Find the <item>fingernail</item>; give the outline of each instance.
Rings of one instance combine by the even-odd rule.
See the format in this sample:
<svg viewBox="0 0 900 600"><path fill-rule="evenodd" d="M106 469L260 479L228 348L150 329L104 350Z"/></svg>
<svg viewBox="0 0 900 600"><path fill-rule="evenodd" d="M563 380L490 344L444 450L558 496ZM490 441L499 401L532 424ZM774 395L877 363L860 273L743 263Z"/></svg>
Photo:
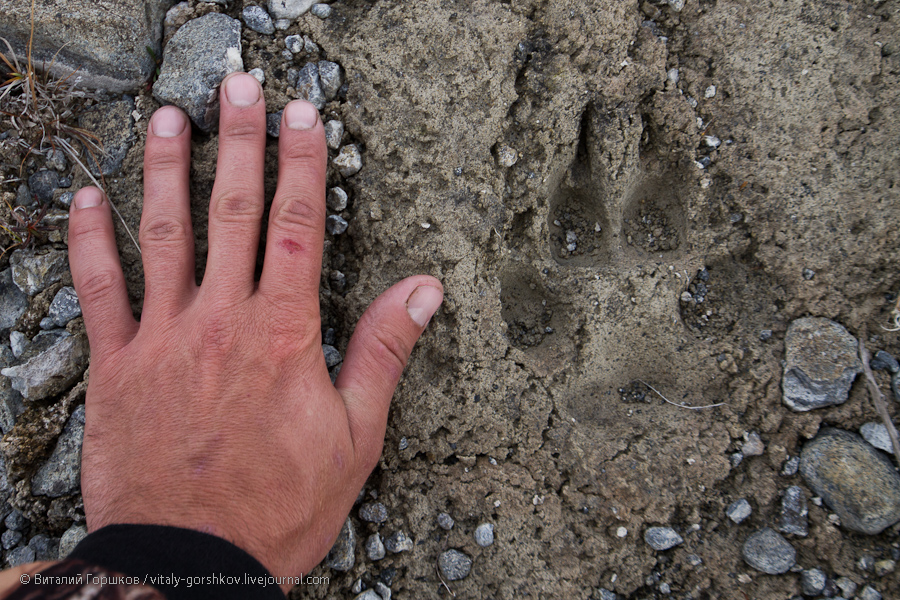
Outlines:
<svg viewBox="0 0 900 600"><path fill-rule="evenodd" d="M443 297L442 291L437 288L426 285L417 287L407 300L407 309L410 316L420 327L424 327L441 304Z"/></svg>
<svg viewBox="0 0 900 600"><path fill-rule="evenodd" d="M99 206L103 201L103 194L96 188L84 188L77 193L74 199L74 205L76 209L81 209Z"/></svg>
<svg viewBox="0 0 900 600"><path fill-rule="evenodd" d="M289 103L285 109L285 121L288 127L295 130L307 130L312 128L317 124L318 118L318 111L311 103L301 100L296 100Z"/></svg>
<svg viewBox="0 0 900 600"><path fill-rule="evenodd" d="M258 81L253 77L245 73L238 73L231 76L226 80L225 87L225 94L229 103L238 107L247 107L256 103L260 97L260 87Z"/></svg>
<svg viewBox="0 0 900 600"><path fill-rule="evenodd" d="M156 111L151 120L151 124L154 135L165 138L174 137L180 134L184 131L186 123L186 119L183 113L178 109L174 107L164 107Z"/></svg>

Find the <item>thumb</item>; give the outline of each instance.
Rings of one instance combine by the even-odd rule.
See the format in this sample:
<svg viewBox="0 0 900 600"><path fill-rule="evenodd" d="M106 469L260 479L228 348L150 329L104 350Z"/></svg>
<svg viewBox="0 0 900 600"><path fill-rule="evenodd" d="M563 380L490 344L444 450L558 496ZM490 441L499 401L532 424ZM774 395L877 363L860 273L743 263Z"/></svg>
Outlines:
<svg viewBox="0 0 900 600"><path fill-rule="evenodd" d="M374 464L381 450L390 402L413 347L443 299L443 287L436 278L421 275L404 279L380 295L363 314L349 343L341 370L335 384L345 403L352 437L363 462Z"/></svg>

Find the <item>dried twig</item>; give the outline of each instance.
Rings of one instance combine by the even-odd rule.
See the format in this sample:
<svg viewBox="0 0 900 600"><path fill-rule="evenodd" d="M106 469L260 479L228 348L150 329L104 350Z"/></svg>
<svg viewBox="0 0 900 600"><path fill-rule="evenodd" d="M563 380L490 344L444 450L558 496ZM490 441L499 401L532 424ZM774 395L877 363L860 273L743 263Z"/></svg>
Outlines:
<svg viewBox="0 0 900 600"><path fill-rule="evenodd" d="M653 391L666 402L676 407L694 410L699 410L718 407L726 404L725 402L704 406L691 406L683 404L679 404L669 400L655 388L649 384L641 380L635 380L646 386Z"/></svg>
<svg viewBox="0 0 900 600"><path fill-rule="evenodd" d="M864 343L865 331L863 331L859 339L859 356L861 360L866 378L869 391L872 401L888 432L894 451L895 458L900 464L900 437L888 413L885 399L877 384L869 363L869 355Z"/></svg>
<svg viewBox="0 0 900 600"><path fill-rule="evenodd" d="M455 594L444 580L441 575L439 567L436 563L435 565L436 573L441 583L451 596L455 598L457 594Z"/></svg>

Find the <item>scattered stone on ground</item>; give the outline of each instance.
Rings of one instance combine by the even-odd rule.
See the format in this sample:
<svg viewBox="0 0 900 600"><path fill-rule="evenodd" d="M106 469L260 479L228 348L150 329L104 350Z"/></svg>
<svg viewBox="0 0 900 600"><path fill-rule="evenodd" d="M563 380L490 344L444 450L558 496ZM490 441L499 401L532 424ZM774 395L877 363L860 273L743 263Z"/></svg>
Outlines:
<svg viewBox="0 0 900 600"><path fill-rule="evenodd" d="M317 17L321 19L326 19L330 17L332 13L332 7L327 4L321 3L317 3L310 8L310 12Z"/></svg>
<svg viewBox="0 0 900 600"><path fill-rule="evenodd" d="M32 479L32 493L37 496L48 496L53 498L77 492L80 484L82 447L84 433L85 411L84 405L80 405L72 414L59 438L56 446L51 455L47 460L38 470Z"/></svg>
<svg viewBox="0 0 900 600"><path fill-rule="evenodd" d="M374 503L364 503L359 510L359 516L363 521L375 523L383 523L387 521L388 515L386 507L382 503L376 502Z"/></svg>
<svg viewBox="0 0 900 600"><path fill-rule="evenodd" d="M60 540L58 553L60 559L67 557L79 542L87 536L87 530L85 525L81 524L74 524L64 532Z"/></svg>
<svg viewBox="0 0 900 600"><path fill-rule="evenodd" d="M309 10L317 2L314 0L268 0L268 10L273 18L278 19L294 20Z"/></svg>
<svg viewBox="0 0 900 600"><path fill-rule="evenodd" d="M333 100L337 95L340 88L343 83L343 77L341 72L341 68L337 63L325 60L317 62L318 74L321 85L321 89L327 101Z"/></svg>
<svg viewBox="0 0 900 600"><path fill-rule="evenodd" d="M751 505L746 499L742 498L734 502L727 507L726 512L727 515L734 523L739 524L752 514L752 510Z"/></svg>
<svg viewBox="0 0 900 600"><path fill-rule="evenodd" d="M860 429L861 436L869 443L876 448L894 455L894 451L887 428L883 423L877 422L869 422L862 425Z"/></svg>
<svg viewBox="0 0 900 600"><path fill-rule="evenodd" d="M354 175L360 171L362 167L362 157L358 146L354 144L348 144L341 148L338 156L334 158L332 162L338 169L341 175L345 177L349 177Z"/></svg>
<svg viewBox="0 0 900 600"><path fill-rule="evenodd" d="M519 158L518 153L515 149L507 145L503 144L498 147L497 152L497 159L499 164L503 167L509 168L516 164Z"/></svg>
<svg viewBox="0 0 900 600"><path fill-rule="evenodd" d="M385 556L385 548L380 535L378 533L374 533L367 538L365 545L367 556L370 561L377 561L383 559Z"/></svg>
<svg viewBox="0 0 900 600"><path fill-rule="evenodd" d="M683 539L675 530L670 527L649 527L644 534L644 539L647 544L651 546L654 550L661 551L667 550L683 543Z"/></svg>
<svg viewBox="0 0 900 600"><path fill-rule="evenodd" d="M329 189L326 202L328 208L336 212L340 212L346 209L348 205L348 195L341 187L334 187Z"/></svg>
<svg viewBox="0 0 900 600"><path fill-rule="evenodd" d="M858 594L857 599L860 600L882 600L883 598L882 594L870 586L867 586Z"/></svg>
<svg viewBox="0 0 900 600"><path fill-rule="evenodd" d="M35 552L35 560L40 561L54 561L59 559L59 538L52 538L45 534L37 534L30 539L27 546Z"/></svg>
<svg viewBox="0 0 900 600"><path fill-rule="evenodd" d="M494 542L494 537L493 524L482 523L474 530L474 538L477 545L483 547L491 546Z"/></svg>
<svg viewBox="0 0 900 600"><path fill-rule="evenodd" d="M784 464L780 475L787 476L791 476L796 475L799 470L800 462L800 456L795 456L788 459Z"/></svg>
<svg viewBox="0 0 900 600"><path fill-rule="evenodd" d="M347 230L349 223L339 215L329 215L326 219L326 230L329 235L335 236L343 234Z"/></svg>
<svg viewBox="0 0 900 600"><path fill-rule="evenodd" d="M52 201L54 190L59 187L59 174L54 170L40 170L32 174L28 179L28 186L31 192L42 206Z"/></svg>
<svg viewBox="0 0 900 600"><path fill-rule="evenodd" d="M815 438L805 444L801 454L800 472L807 484L839 516L843 526L854 531L874 535L900 520L900 476L888 458L857 435L840 429L823 428Z"/></svg>
<svg viewBox="0 0 900 600"><path fill-rule="evenodd" d="M34 549L28 546L22 546L9 551L7 555L7 562L10 567L14 567L33 562L35 561L36 557Z"/></svg>
<svg viewBox="0 0 900 600"><path fill-rule="evenodd" d="M341 142L344 132L344 126L342 122L338 120L330 120L324 125L327 146L333 150L337 150L341 147Z"/></svg>
<svg viewBox="0 0 900 600"><path fill-rule="evenodd" d="M447 513L439 513L437 517L438 526L447 531L452 530L455 524L455 520Z"/></svg>
<svg viewBox="0 0 900 600"><path fill-rule="evenodd" d="M407 551L412 550L414 546L413 541L401 530L394 533L384 540L384 545L387 551L395 554Z"/></svg>
<svg viewBox="0 0 900 600"><path fill-rule="evenodd" d="M279 111L275 113L270 113L266 115L266 131L268 135L274 138L278 138L280 135L280 126L281 124L283 111Z"/></svg>
<svg viewBox="0 0 900 600"><path fill-rule="evenodd" d="M18 250L13 253L10 259L13 283L26 295L32 296L59 281L66 275L68 266L67 252L59 250L51 249L49 251L37 250Z"/></svg>
<svg viewBox="0 0 900 600"><path fill-rule="evenodd" d="M324 564L328 567L334 570L344 572L349 571L353 566L355 562L356 533L349 516L345 521L335 542L325 559Z"/></svg>
<svg viewBox="0 0 900 600"><path fill-rule="evenodd" d="M844 327L828 319L807 317L795 320L790 325L785 336L785 359L782 382L784 403L795 411L805 411L844 403L847 399L850 386L862 369L858 354L858 342Z"/></svg>
<svg viewBox="0 0 900 600"><path fill-rule="evenodd" d="M827 579L826 574L821 570L817 568L801 571L801 587L802 591L805 596L816 596L820 594L825 590Z"/></svg>
<svg viewBox="0 0 900 600"><path fill-rule="evenodd" d="M382 600L378 594L372 589L368 589L363 591L356 596L353 600Z"/></svg>
<svg viewBox="0 0 900 600"><path fill-rule="evenodd" d="M870 367L874 370L886 370L893 374L900 372L900 364L894 356L887 352L880 349L870 360Z"/></svg>
<svg viewBox="0 0 900 600"><path fill-rule="evenodd" d="M798 486L791 486L785 490L782 497L781 506L779 529L782 533L795 535L803 537L808 536L808 512L806 500L806 495L803 489Z"/></svg>
<svg viewBox="0 0 900 600"><path fill-rule="evenodd" d="M441 574L446 581L456 581L461 580L467 577L471 570L473 562L469 556L455 549L449 549L440 554L438 563Z"/></svg>
<svg viewBox="0 0 900 600"><path fill-rule="evenodd" d="M859 586L852 580L846 576L842 576L835 581L836 585L841 592L842 597L847 599L852 598Z"/></svg>
<svg viewBox="0 0 900 600"><path fill-rule="evenodd" d="M254 5L244 7L242 13L242 17L247 26L254 31L266 35L274 34L275 28L272 18L263 7Z"/></svg>
<svg viewBox="0 0 900 600"><path fill-rule="evenodd" d="M743 434L745 441L741 449L742 454L746 457L749 456L760 456L764 454L765 446L757 432L751 432Z"/></svg>
<svg viewBox="0 0 900 600"><path fill-rule="evenodd" d="M116 173L120 170L128 152L136 138L133 127L134 123L133 113L135 109L134 99L126 96L124 99L100 104L80 114L78 121L79 126L94 135L103 151L95 150L86 157L87 163L94 176L108 176Z"/></svg>
<svg viewBox="0 0 900 600"><path fill-rule="evenodd" d="M326 99L321 87L319 69L316 63L310 62L298 71L297 80L295 86L296 90L302 98L314 105L320 111L325 107Z"/></svg>
<svg viewBox="0 0 900 600"><path fill-rule="evenodd" d="M200 129L207 131L217 127L219 112L218 86L228 73L244 70L241 55L241 25L239 21L218 13L211 13L190 21L180 28L166 46L160 75L153 87L153 94L160 102L174 104L183 109Z"/></svg>
<svg viewBox="0 0 900 600"><path fill-rule="evenodd" d="M27 293L22 290L19 284L14 283L12 268L0 271L0 332L5 332L15 325L18 320L26 311L29 305ZM29 289L27 267L23 266L19 271L20 280ZM19 260L24 262L24 256Z"/></svg>
<svg viewBox="0 0 900 600"><path fill-rule="evenodd" d="M20 393L25 400L34 401L58 394L64 391L79 379L87 366L89 353L87 341L84 335L64 337L45 351L22 364L1 369L0 373L9 378L13 388Z"/></svg>
<svg viewBox="0 0 900 600"><path fill-rule="evenodd" d="M60 327L64 327L68 322L77 317L81 316L82 312L77 295L73 287L65 286L58 291L49 307L48 317L55 326Z"/></svg>
<svg viewBox="0 0 900 600"><path fill-rule="evenodd" d="M786 573L796 562L796 550L779 534L770 528L766 527L752 534L746 541L742 549L743 556L748 565L759 571L772 575Z"/></svg>
<svg viewBox="0 0 900 600"><path fill-rule="evenodd" d="M331 369L341 363L343 359L339 351L331 345L323 344L322 348L327 368Z"/></svg>

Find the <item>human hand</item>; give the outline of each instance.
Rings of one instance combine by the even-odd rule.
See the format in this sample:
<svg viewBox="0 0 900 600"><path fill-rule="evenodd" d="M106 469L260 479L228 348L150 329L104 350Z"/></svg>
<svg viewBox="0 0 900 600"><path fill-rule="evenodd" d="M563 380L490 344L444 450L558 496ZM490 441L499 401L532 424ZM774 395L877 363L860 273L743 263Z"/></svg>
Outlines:
<svg viewBox="0 0 900 600"><path fill-rule="evenodd" d="M218 164L209 210L209 255L202 285L196 286L189 195L190 127L184 114L175 107L163 107L153 115L148 130L144 163L144 201L140 232L145 278L144 304L140 324L133 318L117 253L109 204L97 188L80 189L72 204L69 233L71 267L92 351L83 452L82 487L88 530L123 523L172 525L222 536L256 557L276 576L298 576L318 564L331 547L361 487L380 457L390 400L411 351L442 298L442 284L428 275L407 278L380 295L363 315L350 342L336 385L331 384L321 348L318 296L325 221L326 150L323 126L313 105L295 100L284 109L280 138L278 184L269 219L263 271L257 285L253 278L263 210L263 179L266 114L260 86L252 76L238 73L228 76L222 84Z"/></svg>

